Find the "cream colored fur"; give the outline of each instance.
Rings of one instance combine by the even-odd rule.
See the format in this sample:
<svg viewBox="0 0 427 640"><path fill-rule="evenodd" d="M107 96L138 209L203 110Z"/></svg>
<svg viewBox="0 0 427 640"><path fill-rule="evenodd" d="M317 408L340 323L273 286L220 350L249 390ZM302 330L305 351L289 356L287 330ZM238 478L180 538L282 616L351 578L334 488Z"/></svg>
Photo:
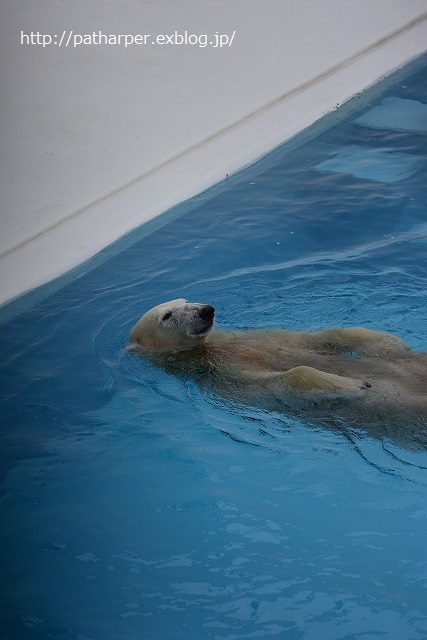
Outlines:
<svg viewBox="0 0 427 640"><path fill-rule="evenodd" d="M389 413L398 415L405 414L427 418L427 354L412 352L402 340L391 334L358 327L305 332L274 329L238 331L213 330L213 308L208 305L178 299L157 306L145 313L131 331L131 349L140 351L168 370L181 376L194 378L201 385L208 386L221 395L262 407L277 408L304 398L316 399L316 403L327 400L330 406L332 397L342 397L354 405L355 417L361 406L365 412L376 412L379 418Z"/></svg>

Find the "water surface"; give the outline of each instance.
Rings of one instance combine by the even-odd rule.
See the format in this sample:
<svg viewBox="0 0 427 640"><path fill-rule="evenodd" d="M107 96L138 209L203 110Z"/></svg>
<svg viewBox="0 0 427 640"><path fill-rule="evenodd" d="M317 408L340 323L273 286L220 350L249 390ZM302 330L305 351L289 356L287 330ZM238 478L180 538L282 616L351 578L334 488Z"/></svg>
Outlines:
<svg viewBox="0 0 427 640"><path fill-rule="evenodd" d="M341 429L226 402L125 352L129 330L142 313L155 304L178 297L214 304L220 328L279 327L306 329L359 325L394 332L418 350L427 350L426 323L427 251L426 180L427 67L423 61L395 76L394 81L372 92L344 118L337 112L333 126L288 146L187 205L162 228L150 228L126 240L126 248L86 269L48 296L32 294L24 312L1 325L2 443L2 564L1 631L3 640L51 638L61 640L172 640L279 638L290 640L423 640L427 635L426 592L427 511L426 507L427 453L415 424L400 439L381 432L370 435L344 424Z"/></svg>

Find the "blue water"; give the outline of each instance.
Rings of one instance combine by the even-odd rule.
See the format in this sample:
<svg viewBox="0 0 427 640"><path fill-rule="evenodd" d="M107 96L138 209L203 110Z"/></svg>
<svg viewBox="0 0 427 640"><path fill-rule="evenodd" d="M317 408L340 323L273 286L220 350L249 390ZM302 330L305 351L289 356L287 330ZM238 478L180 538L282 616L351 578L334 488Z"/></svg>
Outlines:
<svg viewBox="0 0 427 640"><path fill-rule="evenodd" d="M153 305L177 297L213 304L220 328L283 327L298 329L358 325L395 332L417 350L427 350L427 179L427 68L425 58L365 95L354 107L335 112L327 127L311 129L258 164L184 206L178 215L165 216L163 228L146 227L126 240L128 247L86 267L65 284L26 297L23 312L13 318L6 307L1 332L2 433L1 640L174 640L278 638L288 640L424 640L427 636L427 445L418 425L370 431L343 424L340 429L225 401L125 353L129 330L140 315Z"/></svg>

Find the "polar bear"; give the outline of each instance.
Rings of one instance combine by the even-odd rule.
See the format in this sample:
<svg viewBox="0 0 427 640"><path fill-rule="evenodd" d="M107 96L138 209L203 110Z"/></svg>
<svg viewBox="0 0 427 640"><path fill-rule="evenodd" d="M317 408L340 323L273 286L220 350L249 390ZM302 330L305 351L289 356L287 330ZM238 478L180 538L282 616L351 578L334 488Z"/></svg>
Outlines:
<svg viewBox="0 0 427 640"><path fill-rule="evenodd" d="M264 408L283 410L323 408L335 412L337 406L346 407L345 413L356 421L362 407L364 421L369 413L375 412L378 420L392 414L400 421L403 414L410 415L411 419L427 418L427 353L412 352L404 341L391 334L359 327L330 329L315 331L294 331L282 329L214 330L215 309L209 304L192 303L184 299L178 299L158 305L146 312L137 322L130 333L131 351L137 351L168 371L185 378L189 378L223 396Z"/></svg>

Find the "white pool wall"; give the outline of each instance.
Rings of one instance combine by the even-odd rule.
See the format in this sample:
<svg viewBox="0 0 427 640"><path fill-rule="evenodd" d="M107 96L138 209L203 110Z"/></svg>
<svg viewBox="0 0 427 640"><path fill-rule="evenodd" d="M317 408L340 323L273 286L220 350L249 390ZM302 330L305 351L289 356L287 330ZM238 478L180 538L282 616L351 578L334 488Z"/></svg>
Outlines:
<svg viewBox="0 0 427 640"><path fill-rule="evenodd" d="M0 243L0 305L70 270L131 230L249 164L358 93L427 49L427 0L232 0L165 0L155 3L145 0L94 0L60 4L53 0L35 0L25 3L3 0L0 36L1 59L2 203ZM209 41L216 42L215 33L234 38L222 47L151 43L158 34L176 34L207 35ZM77 44L80 36L95 40L99 35L150 34L146 45ZM63 38L62 44L43 45L42 35Z"/></svg>

